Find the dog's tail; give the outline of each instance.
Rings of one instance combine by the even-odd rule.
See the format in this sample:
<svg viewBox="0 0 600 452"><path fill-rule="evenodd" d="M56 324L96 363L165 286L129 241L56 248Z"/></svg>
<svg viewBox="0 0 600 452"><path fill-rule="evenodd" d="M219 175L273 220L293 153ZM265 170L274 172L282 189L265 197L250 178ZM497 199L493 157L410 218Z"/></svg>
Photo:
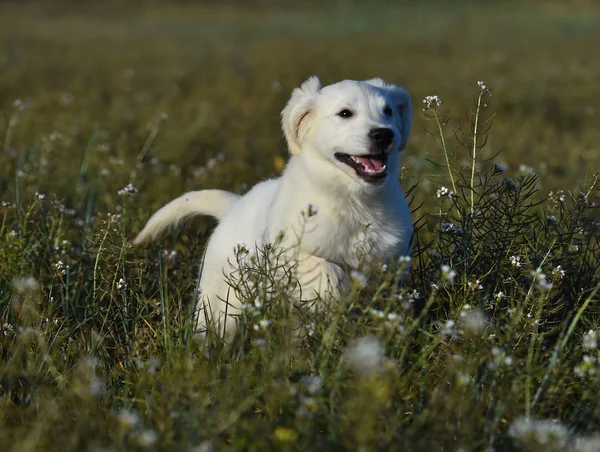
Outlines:
<svg viewBox="0 0 600 452"><path fill-rule="evenodd" d="M240 197L239 195L221 190L201 190L187 193L165 205L154 214L149 220L144 228L135 238L132 243L134 247L151 241L155 239L167 229L174 226L188 218L199 215L213 216L217 219L221 219L230 208Z"/></svg>

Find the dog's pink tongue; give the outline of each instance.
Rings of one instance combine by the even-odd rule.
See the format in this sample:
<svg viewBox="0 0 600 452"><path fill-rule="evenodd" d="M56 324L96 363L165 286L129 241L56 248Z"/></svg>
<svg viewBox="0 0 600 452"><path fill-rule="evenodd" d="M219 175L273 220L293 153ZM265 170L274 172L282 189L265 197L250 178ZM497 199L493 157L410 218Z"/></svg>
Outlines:
<svg viewBox="0 0 600 452"><path fill-rule="evenodd" d="M355 159L362 164L365 168L369 168L369 169L378 171L382 169L384 165L380 160L368 158L369 157L364 157L356 156Z"/></svg>

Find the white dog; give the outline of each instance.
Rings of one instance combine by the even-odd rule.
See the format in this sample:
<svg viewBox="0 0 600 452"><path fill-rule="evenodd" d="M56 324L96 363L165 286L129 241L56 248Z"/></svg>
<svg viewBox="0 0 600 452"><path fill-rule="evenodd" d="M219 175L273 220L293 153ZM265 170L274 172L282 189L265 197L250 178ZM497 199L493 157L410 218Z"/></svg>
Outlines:
<svg viewBox="0 0 600 452"><path fill-rule="evenodd" d="M410 253L412 226L410 210L399 183L400 153L405 148L411 127L412 114L409 94L403 89L376 79L365 81L346 81L323 87L317 77L311 77L295 90L282 113L282 127L292 155L281 177L259 183L243 196L219 190L205 190L188 193L164 206L153 215L134 241L136 245L155 239L162 231L186 218L196 215L210 215L220 220L207 245L199 284L200 297L196 312L198 331L214 326L218 332L230 336L236 329L235 316L239 314L242 302L225 279L233 274L234 249L244 243L252 257L262 245L278 243L287 258L285 265L292 270L301 288L298 298L335 298L349 289L349 281L344 269L358 269L365 259L386 262Z"/></svg>

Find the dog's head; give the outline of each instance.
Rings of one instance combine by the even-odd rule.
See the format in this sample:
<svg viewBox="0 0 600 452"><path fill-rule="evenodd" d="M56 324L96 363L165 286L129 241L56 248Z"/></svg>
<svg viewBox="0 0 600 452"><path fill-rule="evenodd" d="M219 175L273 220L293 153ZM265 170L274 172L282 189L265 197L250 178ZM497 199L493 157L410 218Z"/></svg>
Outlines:
<svg viewBox="0 0 600 452"><path fill-rule="evenodd" d="M323 87L317 77L311 77L292 93L291 98L282 113L282 126L291 153L302 157L307 153L311 159L325 160L348 178L363 186L382 183L389 176L396 177L399 170L399 153L405 148L412 124L412 112L409 94L403 89L387 83L378 78L365 81L346 81Z"/></svg>

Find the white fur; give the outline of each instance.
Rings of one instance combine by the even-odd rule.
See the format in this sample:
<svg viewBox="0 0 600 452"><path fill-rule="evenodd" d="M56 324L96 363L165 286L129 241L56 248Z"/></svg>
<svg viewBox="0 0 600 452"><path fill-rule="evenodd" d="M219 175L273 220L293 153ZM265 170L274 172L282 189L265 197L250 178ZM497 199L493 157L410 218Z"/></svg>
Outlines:
<svg viewBox="0 0 600 452"><path fill-rule="evenodd" d="M363 82L347 80L323 88L317 77L311 77L293 92L290 100L282 112L282 127L292 155L281 177L258 183L243 197L216 190L195 192L181 197L159 210L135 240L135 244L150 240L167 227L190 215L199 213L215 216L220 221L207 245L200 283L200 298L197 310L197 328L204 331L209 324L222 333L225 327L228 336L235 331L235 315L239 314L242 303L223 275L233 275L234 249L240 244L245 244L252 255L266 243L276 243L283 232L280 248L286 251L287 266L294 269L294 274L300 283L302 299L338 297L350 287L344 268L358 269L366 260L373 261L389 261L410 253L412 226L410 211L399 183L400 153L404 148L410 132L412 115L409 95L405 90L376 79ZM388 152L387 177L378 183L369 183L357 176L354 170L334 157L336 151L354 156L374 152L369 130L380 127L390 128L395 136ZM337 114L343 109L349 109L355 114L346 120ZM318 212L311 216L305 215L310 204ZM383 114L386 106L392 107L393 115Z"/></svg>
<svg viewBox="0 0 600 452"><path fill-rule="evenodd" d="M199 215L213 216L218 219L222 218L234 203L240 196L236 194L220 190L203 190L201 191L189 192L172 201L157 211L150 219L143 229L136 237L133 242L134 246L149 242L157 238L163 232L167 229L191 217Z"/></svg>

